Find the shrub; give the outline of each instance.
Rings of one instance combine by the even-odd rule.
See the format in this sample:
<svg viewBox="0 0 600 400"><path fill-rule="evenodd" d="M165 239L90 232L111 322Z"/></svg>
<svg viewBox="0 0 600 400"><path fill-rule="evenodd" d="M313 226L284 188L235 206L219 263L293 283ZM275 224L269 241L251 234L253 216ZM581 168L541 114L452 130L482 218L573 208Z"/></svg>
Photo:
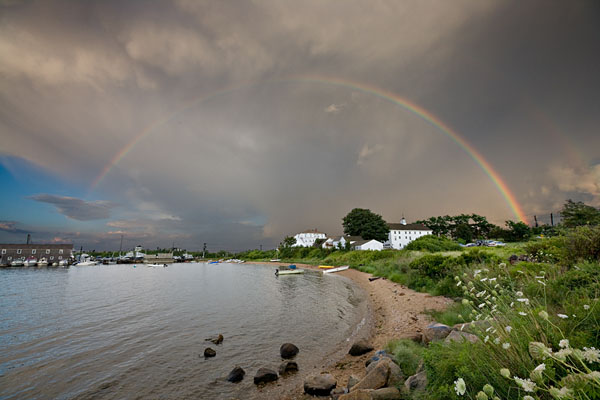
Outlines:
<svg viewBox="0 0 600 400"><path fill-rule="evenodd" d="M432 235L427 235L419 238L409 243L406 247L407 250L426 251L431 252L452 251L461 250L462 248L459 244L445 237L440 237Z"/></svg>
<svg viewBox="0 0 600 400"><path fill-rule="evenodd" d="M394 340L387 344L386 351L394 356L396 362L400 367L405 376L410 376L415 374L423 357L424 348L422 345L418 344L411 340L405 339L398 340Z"/></svg>
<svg viewBox="0 0 600 400"><path fill-rule="evenodd" d="M568 231L565 236L565 248L567 260L573 262L578 260L591 261L600 261L600 226L582 226Z"/></svg>
<svg viewBox="0 0 600 400"><path fill-rule="evenodd" d="M421 274L430 278L440 278L447 274L449 266L453 263L450 260L453 258L435 254L430 255L425 255L411 262L409 266L413 269L418 270Z"/></svg>

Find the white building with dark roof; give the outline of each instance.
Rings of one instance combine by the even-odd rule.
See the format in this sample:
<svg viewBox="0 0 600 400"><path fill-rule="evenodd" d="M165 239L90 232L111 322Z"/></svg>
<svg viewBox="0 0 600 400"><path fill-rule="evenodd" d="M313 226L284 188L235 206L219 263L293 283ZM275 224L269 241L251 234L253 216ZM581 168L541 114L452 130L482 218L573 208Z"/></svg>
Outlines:
<svg viewBox="0 0 600 400"><path fill-rule="evenodd" d="M317 239L321 239L326 240L327 238L326 234L318 231L317 229L312 230L308 230L297 234L293 237L297 240L293 247L312 247L315 243Z"/></svg>
<svg viewBox="0 0 600 400"><path fill-rule="evenodd" d="M388 241L385 243L386 247L401 250L412 241L426 235L430 235L433 231L422 224L413 223L408 225L403 217L400 223L389 223L388 225L390 230L388 236Z"/></svg>

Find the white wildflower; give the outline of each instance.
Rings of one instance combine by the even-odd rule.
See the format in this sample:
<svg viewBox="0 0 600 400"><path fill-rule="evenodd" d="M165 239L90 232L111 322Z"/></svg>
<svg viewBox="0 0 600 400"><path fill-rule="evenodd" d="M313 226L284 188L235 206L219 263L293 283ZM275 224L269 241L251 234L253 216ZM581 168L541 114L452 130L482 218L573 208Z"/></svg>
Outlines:
<svg viewBox="0 0 600 400"><path fill-rule="evenodd" d="M517 313L522 316L526 316L528 314L526 313L521 311Z"/></svg>
<svg viewBox="0 0 600 400"><path fill-rule="evenodd" d="M503 349L505 349L505 350L510 348L511 344L510 346L510 343L506 342L502 344Z"/></svg>
<svg viewBox="0 0 600 400"><path fill-rule="evenodd" d="M497 345L500 344L500 340L499 338L495 338L493 342Z"/></svg>
<svg viewBox="0 0 600 400"><path fill-rule="evenodd" d="M539 365L530 373L530 378L534 381L539 382L543 381L543 373L546 369L546 365L547 364L543 363Z"/></svg>
<svg viewBox="0 0 600 400"><path fill-rule="evenodd" d="M500 373L503 377L508 378L510 378L510 373L509 369L505 368L501 368L503 369L500 369Z"/></svg>
<svg viewBox="0 0 600 400"><path fill-rule="evenodd" d="M478 298L482 296L486 293L486 290L484 290L482 291L477 293L476 296Z"/></svg>
<svg viewBox="0 0 600 400"><path fill-rule="evenodd" d="M559 347L564 349L569 347L569 340L567 339L561 339L559 343Z"/></svg>
<svg viewBox="0 0 600 400"><path fill-rule="evenodd" d="M484 339L484 343L487 343L489 340L489 335L486 335Z"/></svg>
<svg viewBox="0 0 600 400"><path fill-rule="evenodd" d="M533 396L527 395L523 397L523 400L536 400L532 397Z"/></svg>
<svg viewBox="0 0 600 400"><path fill-rule="evenodd" d="M562 314L558 313L560 314L557 314L558 317L563 319L567 319L568 317L568 315Z"/></svg>
<svg viewBox="0 0 600 400"><path fill-rule="evenodd" d="M590 309L590 305L584 304L586 305L583 305L584 310L589 310Z"/></svg>
<svg viewBox="0 0 600 400"><path fill-rule="evenodd" d="M513 328L510 326L506 326L505 329L505 331L509 333L511 332Z"/></svg>
<svg viewBox="0 0 600 400"><path fill-rule="evenodd" d="M573 390L566 387L561 388L560 390L554 387L550 387L548 391L554 398L559 399L567 399L572 397L573 391Z"/></svg>
<svg viewBox="0 0 600 400"><path fill-rule="evenodd" d="M600 371L593 371L589 373L585 376L589 379L596 380L600 381Z"/></svg>
<svg viewBox="0 0 600 400"><path fill-rule="evenodd" d="M484 331L488 332L492 330L493 329L491 326L485 329L487 330Z"/></svg>
<svg viewBox="0 0 600 400"><path fill-rule="evenodd" d="M514 302L511 302L510 305L511 309L514 305Z"/></svg>
<svg viewBox="0 0 600 400"><path fill-rule="evenodd" d="M583 350L584 350L583 357L587 362L591 363L596 362L600 362L600 351L598 350L594 347L589 347L591 348L584 347Z"/></svg>
<svg viewBox="0 0 600 400"><path fill-rule="evenodd" d="M488 280L488 279L486 276L485 278L481 278L480 281L480 282L484 282Z"/></svg>
<svg viewBox="0 0 600 400"><path fill-rule="evenodd" d="M570 348L564 348L558 351L553 354L553 357L560 361L566 361L566 357L571 355L573 354L573 350Z"/></svg>
<svg viewBox="0 0 600 400"><path fill-rule="evenodd" d="M456 285L457 287L461 286L462 282L460 281L458 281Z"/></svg>
<svg viewBox="0 0 600 400"><path fill-rule="evenodd" d="M503 262L499 264L500 269L501 268L505 268L506 267L506 263Z"/></svg>
<svg viewBox="0 0 600 400"><path fill-rule="evenodd" d="M484 307L486 304L484 303L482 303L478 305L478 309L479 307L480 309Z"/></svg>
<svg viewBox="0 0 600 400"><path fill-rule="evenodd" d="M529 305L529 301L530 302L528 298L517 298L516 300L519 302L523 303L527 305Z"/></svg>
<svg viewBox="0 0 600 400"><path fill-rule="evenodd" d="M496 289L500 287L499 283L498 285L497 283L495 286L494 284L494 289Z"/></svg>
<svg viewBox="0 0 600 400"><path fill-rule="evenodd" d="M538 280L536 281L544 286L546 286L546 284L540 280Z"/></svg>
<svg viewBox="0 0 600 400"><path fill-rule="evenodd" d="M517 291L516 294L517 297L523 297L523 292L521 291Z"/></svg>
<svg viewBox="0 0 600 400"><path fill-rule="evenodd" d="M489 282L494 282L498 279L496 278L491 278L490 277Z"/></svg>
<svg viewBox="0 0 600 400"><path fill-rule="evenodd" d="M522 379L516 376L515 375L514 379L517 384L522 387L525 392L534 392L536 389L536 384L529 379Z"/></svg>
<svg viewBox="0 0 600 400"><path fill-rule="evenodd" d="M456 394L462 396L466 391L466 386L465 382L462 378L458 378L455 382L454 380L455 388Z"/></svg>
<svg viewBox="0 0 600 400"><path fill-rule="evenodd" d="M543 310L538 313L538 315L543 319L548 320L549 316L547 312Z"/></svg>

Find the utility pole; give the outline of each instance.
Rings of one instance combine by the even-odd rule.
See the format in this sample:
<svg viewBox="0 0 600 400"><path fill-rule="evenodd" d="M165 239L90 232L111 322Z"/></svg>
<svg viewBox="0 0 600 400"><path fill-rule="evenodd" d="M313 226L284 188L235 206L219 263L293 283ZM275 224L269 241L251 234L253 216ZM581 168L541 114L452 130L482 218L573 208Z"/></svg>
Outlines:
<svg viewBox="0 0 600 400"><path fill-rule="evenodd" d="M207 242L203 243L203 250L202 257L204 260L205 256L207 243L205 243Z"/></svg>
<svg viewBox="0 0 600 400"><path fill-rule="evenodd" d="M551 226L554 226L554 222L553 213L550 214L551 222Z"/></svg>
<svg viewBox="0 0 600 400"><path fill-rule="evenodd" d="M535 215L534 214L535 227L537 228L538 226L537 216Z"/></svg>

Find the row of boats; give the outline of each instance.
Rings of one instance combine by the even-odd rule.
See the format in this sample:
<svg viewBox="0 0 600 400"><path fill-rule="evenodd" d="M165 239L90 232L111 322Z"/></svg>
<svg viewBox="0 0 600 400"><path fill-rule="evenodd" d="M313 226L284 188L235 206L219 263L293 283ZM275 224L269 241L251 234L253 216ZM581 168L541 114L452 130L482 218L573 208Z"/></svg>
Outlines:
<svg viewBox="0 0 600 400"><path fill-rule="evenodd" d="M64 259L50 262L45 256L39 259L32 257L27 258L19 258L11 261L10 266L17 267L21 267L44 266L69 266L69 259Z"/></svg>
<svg viewBox="0 0 600 400"><path fill-rule="evenodd" d="M306 271L298 268L293 264L287 267L282 269L276 268L275 273L276 276L283 275L289 275L302 274ZM348 269L349 267L348 265L339 267L322 265L318 267L325 274L333 273L343 271Z"/></svg>

